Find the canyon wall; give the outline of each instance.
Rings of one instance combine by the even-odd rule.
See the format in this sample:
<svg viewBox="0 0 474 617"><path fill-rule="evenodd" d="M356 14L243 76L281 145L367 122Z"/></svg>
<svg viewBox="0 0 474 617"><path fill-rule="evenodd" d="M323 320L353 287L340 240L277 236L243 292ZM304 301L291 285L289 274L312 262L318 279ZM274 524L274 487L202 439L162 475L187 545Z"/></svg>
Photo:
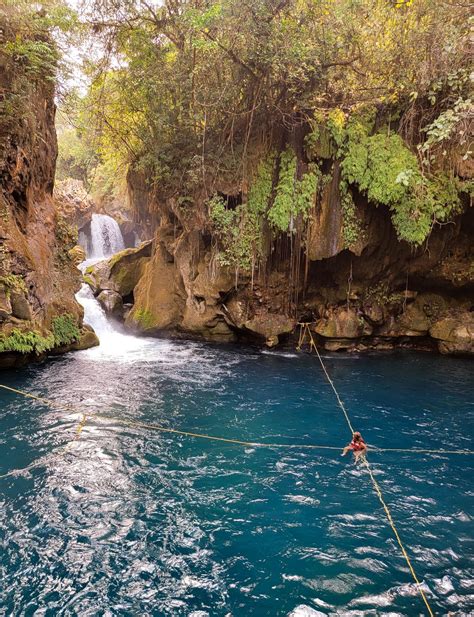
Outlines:
<svg viewBox="0 0 474 617"><path fill-rule="evenodd" d="M55 352L88 346L97 342L91 330L82 327L82 309L73 296L80 286L80 278L71 249L77 244L75 231L64 218L58 215L52 195L57 151L55 123L54 83L50 80L24 71L15 58L0 52L0 102L1 106L0 127L0 367L14 366L42 356L49 351ZM9 29L8 21L2 24L2 44L7 38L15 39L15 30Z"/></svg>
<svg viewBox="0 0 474 617"><path fill-rule="evenodd" d="M273 347L280 343L297 346L300 321L309 322L316 341L327 350L362 350L400 347L434 350L444 353L469 355L474 352L474 258L473 252L474 210L468 206L447 225L435 225L427 241L417 248L397 238L387 208L370 204L360 193L355 193L355 205L361 226L358 241L350 249L344 248L343 221L337 187L324 191L311 212L305 246L301 248L299 275L295 276L289 249L269 261L264 271L244 274L219 263L216 239L210 226L205 202L197 196L193 210L183 212L174 199L160 200L146 192L143 184L132 188L132 194L140 196L136 212L153 212L154 233L150 258L144 258L144 248L114 258L113 269L91 270L97 295L105 288L125 297L134 306L125 314L125 324L134 331L148 335L193 337L222 342L240 341ZM124 279L129 271L129 285L121 290L118 278ZM230 187L237 195L241 187ZM283 240L290 242L291 231Z"/></svg>

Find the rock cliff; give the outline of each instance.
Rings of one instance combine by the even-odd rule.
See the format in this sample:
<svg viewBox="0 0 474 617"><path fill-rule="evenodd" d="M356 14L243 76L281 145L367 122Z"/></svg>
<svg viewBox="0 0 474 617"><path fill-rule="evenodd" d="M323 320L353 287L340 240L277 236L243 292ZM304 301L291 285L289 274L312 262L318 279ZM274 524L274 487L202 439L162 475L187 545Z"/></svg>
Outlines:
<svg viewBox="0 0 474 617"><path fill-rule="evenodd" d="M38 76L32 77L25 73L16 58L0 52L0 101L2 113L0 123L0 366L13 366L44 355L47 351L80 348L97 342L88 329L82 327L82 309L73 296L80 286L80 280L70 251L76 243L74 232L63 217L59 216L52 196L57 148L54 121L55 116L54 87L51 81ZM2 24L2 42L16 35L7 22Z"/></svg>
<svg viewBox="0 0 474 617"><path fill-rule="evenodd" d="M220 264L216 258L215 243L207 225L204 206L196 209L192 218L187 214L183 217L172 201L155 202L156 227L152 246L125 253L112 262L94 268L94 285L96 293L109 289L134 305L127 313L125 324L137 332L152 335L192 336L219 342L243 341L274 346L280 343L297 343L299 321L309 322L320 344L329 350L356 350L406 347L469 355L474 352L473 319L474 290L473 247L474 212L469 208L450 225L435 227L428 243L415 249L407 243L398 240L387 213L382 207L376 208L358 195L356 202L364 227L363 239L352 251L342 247L342 217L333 220L334 199L328 190L323 196L310 221L309 257L305 277L301 275L296 289L289 283L292 275L289 257L275 261L264 274L236 276L234 270ZM117 280L117 272L131 283L121 290Z"/></svg>

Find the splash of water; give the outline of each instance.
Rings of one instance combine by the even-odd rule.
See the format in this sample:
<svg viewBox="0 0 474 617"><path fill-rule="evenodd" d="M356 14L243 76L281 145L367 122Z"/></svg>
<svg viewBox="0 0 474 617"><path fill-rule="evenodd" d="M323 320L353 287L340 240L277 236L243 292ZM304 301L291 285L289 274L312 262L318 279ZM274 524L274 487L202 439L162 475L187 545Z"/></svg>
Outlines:
<svg viewBox="0 0 474 617"><path fill-rule="evenodd" d="M101 338L105 335L110 335L114 333L114 329L112 325L108 320L104 311L95 297L89 285L83 283L80 290L76 295L76 299L84 307L84 323L93 327L98 337Z"/></svg>
<svg viewBox="0 0 474 617"><path fill-rule="evenodd" d="M127 363L149 360L158 360L170 347L170 343L153 339L134 336L124 332L119 323L109 319L100 304L95 297L89 285L84 283L75 298L84 307L84 323L92 326L100 341L100 345L84 352L92 360L102 361L106 360L114 362Z"/></svg>

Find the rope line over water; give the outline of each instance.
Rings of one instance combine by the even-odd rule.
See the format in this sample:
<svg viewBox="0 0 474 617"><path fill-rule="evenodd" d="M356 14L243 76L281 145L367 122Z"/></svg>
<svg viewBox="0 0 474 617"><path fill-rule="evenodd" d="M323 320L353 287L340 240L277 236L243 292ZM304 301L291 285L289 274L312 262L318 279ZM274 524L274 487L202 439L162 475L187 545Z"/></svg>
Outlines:
<svg viewBox="0 0 474 617"><path fill-rule="evenodd" d="M113 420L123 425L190 437L238 445L248 447L259 447L297 449L315 449L341 451L343 447L329 445L296 443L292 444L250 441L199 433L166 427L162 425L122 419L115 416L102 414L86 414L81 410L69 404L58 403L52 400L1 384L0 388L7 390L26 397L34 399L56 409L72 411L83 415L76 429L76 436L68 445L77 441L88 419L96 418L107 420ZM456 450L411 448L385 448L374 445L368 443L371 453L381 453L388 452L445 455L474 455L474 450L460 449Z"/></svg>
<svg viewBox="0 0 474 617"><path fill-rule="evenodd" d="M410 558L401 539L390 510L383 496L381 488L377 480L367 459L364 454L362 459L371 479L375 491L387 517L389 523L411 573L430 616L435 617L426 595L415 571ZM302 323L300 326L300 335L298 348L301 348L308 333L310 349L314 349L325 375L335 394L340 407L344 415L352 435L355 432L347 411L338 393L332 380L327 371L321 356L315 342L308 323Z"/></svg>

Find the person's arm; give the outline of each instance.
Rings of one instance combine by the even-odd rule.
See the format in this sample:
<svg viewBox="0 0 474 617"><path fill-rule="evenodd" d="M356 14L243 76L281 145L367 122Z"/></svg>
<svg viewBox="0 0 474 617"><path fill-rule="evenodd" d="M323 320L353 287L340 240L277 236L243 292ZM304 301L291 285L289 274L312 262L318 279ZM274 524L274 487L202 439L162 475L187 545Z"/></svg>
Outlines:
<svg viewBox="0 0 474 617"><path fill-rule="evenodd" d="M348 451L352 450L352 448L351 444L343 448L343 450L341 456L345 456L346 455Z"/></svg>

